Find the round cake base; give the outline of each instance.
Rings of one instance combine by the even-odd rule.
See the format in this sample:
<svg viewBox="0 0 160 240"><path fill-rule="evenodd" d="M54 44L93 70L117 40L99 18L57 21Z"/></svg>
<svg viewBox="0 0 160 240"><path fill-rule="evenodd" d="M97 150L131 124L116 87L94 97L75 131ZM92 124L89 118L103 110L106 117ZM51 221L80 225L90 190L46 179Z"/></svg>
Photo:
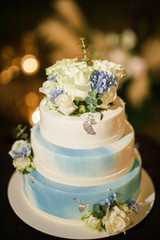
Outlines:
<svg viewBox="0 0 160 240"><path fill-rule="evenodd" d="M12 176L9 183L8 188L8 197L10 204L17 216L30 226L42 232L50 235L59 237L63 238L76 239L94 239L103 238L108 236L105 232L97 233L98 232L93 232L86 227L82 221L67 220L55 217L44 212L36 208L29 203L24 194L23 188L23 184L22 175L17 172L15 172ZM141 193L137 200L139 207L138 214L132 213L130 215L131 223L128 229L133 227L143 220L151 210L153 206L155 199L155 193L154 186L151 179L146 171L143 168L142 170Z"/></svg>

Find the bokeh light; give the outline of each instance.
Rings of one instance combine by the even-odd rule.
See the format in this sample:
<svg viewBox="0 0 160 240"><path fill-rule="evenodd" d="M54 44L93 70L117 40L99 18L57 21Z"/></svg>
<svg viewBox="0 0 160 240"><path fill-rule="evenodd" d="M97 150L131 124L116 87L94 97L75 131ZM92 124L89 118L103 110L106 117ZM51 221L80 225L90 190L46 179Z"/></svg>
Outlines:
<svg viewBox="0 0 160 240"><path fill-rule="evenodd" d="M29 107L33 107L38 106L39 102L39 98L37 94L34 92L29 92L26 96L25 101L27 106Z"/></svg>
<svg viewBox="0 0 160 240"><path fill-rule="evenodd" d="M39 69L39 62L37 58L33 55L28 54L26 55L22 58L21 65L22 72L27 75L32 75L36 73L37 73L37 72Z"/></svg>
<svg viewBox="0 0 160 240"><path fill-rule="evenodd" d="M40 114L39 107L37 108L36 109L33 113L32 111L31 118L30 117L29 121L31 125L32 126L37 123L40 119Z"/></svg>

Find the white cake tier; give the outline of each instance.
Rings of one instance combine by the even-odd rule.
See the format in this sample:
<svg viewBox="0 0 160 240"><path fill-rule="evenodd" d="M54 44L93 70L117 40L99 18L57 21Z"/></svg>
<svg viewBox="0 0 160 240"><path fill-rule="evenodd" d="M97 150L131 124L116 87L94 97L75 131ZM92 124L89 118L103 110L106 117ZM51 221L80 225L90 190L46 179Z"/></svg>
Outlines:
<svg viewBox="0 0 160 240"><path fill-rule="evenodd" d="M46 105L46 99L42 99L40 106L40 126L41 134L50 142L57 145L68 148L81 149L85 149L101 147L111 143L118 139L123 135L125 126L125 103L121 98L117 97L113 105L109 107L107 111L103 111L103 119L101 119L101 113L96 113L92 114L86 113L79 116L65 116L54 110L50 110ZM93 121L90 119L94 119Z"/></svg>
<svg viewBox="0 0 160 240"><path fill-rule="evenodd" d="M61 147L51 143L46 140L41 134L39 124L35 125L32 130L31 135L31 141L34 154L34 159L37 171L44 176L49 179L61 183L71 185L84 186L88 186L97 185L113 181L126 174L131 168L133 164L134 158L134 132L132 126L125 120L125 130L123 136L118 140L110 144L103 147L92 149L73 149Z"/></svg>

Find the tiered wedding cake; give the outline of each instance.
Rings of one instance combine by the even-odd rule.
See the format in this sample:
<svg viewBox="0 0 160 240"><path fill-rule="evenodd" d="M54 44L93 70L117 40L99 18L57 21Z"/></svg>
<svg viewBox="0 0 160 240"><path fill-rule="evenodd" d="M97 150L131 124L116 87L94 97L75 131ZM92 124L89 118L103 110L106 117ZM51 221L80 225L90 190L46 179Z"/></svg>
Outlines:
<svg viewBox="0 0 160 240"><path fill-rule="evenodd" d="M119 65L107 61L93 60L91 66L84 62L78 62L77 59L63 59L52 66L46 69L47 79L40 90L47 96L41 101L40 108L40 122L33 127L31 131L31 143L21 140L16 142L13 146L10 154L14 159L14 166L23 173L24 193L29 202L35 207L49 214L61 219L72 220L78 220L82 219L91 229L99 231L106 231L110 234L120 231L124 231L129 223L128 214L131 208L137 210L136 200L140 192L141 172L141 162L139 154L134 148L134 131L132 127L126 119L125 112L125 103L116 94L119 82L126 74L125 70ZM115 223L109 221L116 216Z"/></svg>

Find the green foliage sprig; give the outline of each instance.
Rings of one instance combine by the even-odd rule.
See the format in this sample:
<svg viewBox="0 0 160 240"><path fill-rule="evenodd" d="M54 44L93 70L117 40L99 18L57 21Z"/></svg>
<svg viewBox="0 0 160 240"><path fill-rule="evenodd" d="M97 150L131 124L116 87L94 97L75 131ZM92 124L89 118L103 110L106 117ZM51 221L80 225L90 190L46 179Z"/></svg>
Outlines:
<svg viewBox="0 0 160 240"><path fill-rule="evenodd" d="M80 59L83 61L87 63L89 60L87 57L87 50L88 46L85 44L89 41L86 40L86 38L82 37L80 39L82 45L81 49L83 50L82 54L84 55L83 59Z"/></svg>
<svg viewBox="0 0 160 240"><path fill-rule="evenodd" d="M101 99L102 95L98 93L96 89L93 90L88 93L88 95L85 99L85 101L87 105L88 110L92 113L96 113L98 110L97 105L98 107L101 103L102 105L102 103ZM100 111L100 108L99 109Z"/></svg>
<svg viewBox="0 0 160 240"><path fill-rule="evenodd" d="M16 136L18 138L20 138L27 141L27 142L31 142L29 140L28 133L25 132L27 128L27 126L24 126L23 128L22 124L18 124L17 127L18 132Z"/></svg>

